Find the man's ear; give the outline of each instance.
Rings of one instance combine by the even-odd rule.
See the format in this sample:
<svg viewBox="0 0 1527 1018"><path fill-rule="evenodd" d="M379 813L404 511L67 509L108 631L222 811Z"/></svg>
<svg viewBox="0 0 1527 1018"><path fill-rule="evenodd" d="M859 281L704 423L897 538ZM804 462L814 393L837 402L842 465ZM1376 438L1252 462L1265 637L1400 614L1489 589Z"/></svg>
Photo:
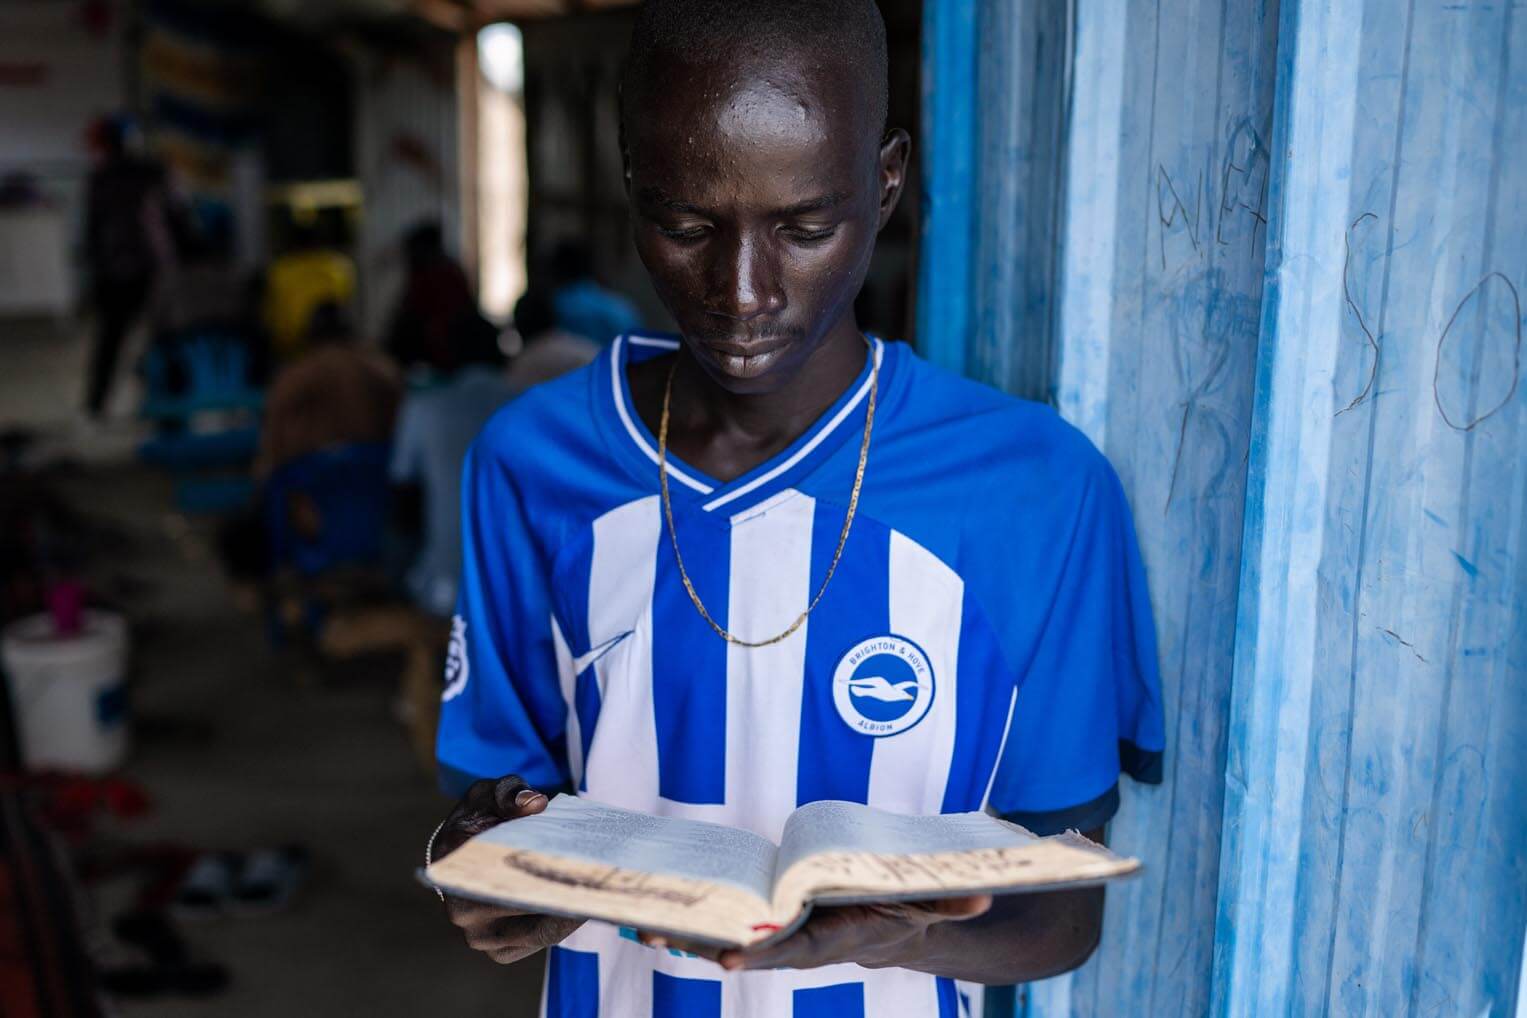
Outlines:
<svg viewBox="0 0 1527 1018"><path fill-rule="evenodd" d="M878 171L880 190L878 229L883 229L895 210L905 184L911 141L907 132L899 127L888 131L882 141L879 152L879 167Z"/></svg>

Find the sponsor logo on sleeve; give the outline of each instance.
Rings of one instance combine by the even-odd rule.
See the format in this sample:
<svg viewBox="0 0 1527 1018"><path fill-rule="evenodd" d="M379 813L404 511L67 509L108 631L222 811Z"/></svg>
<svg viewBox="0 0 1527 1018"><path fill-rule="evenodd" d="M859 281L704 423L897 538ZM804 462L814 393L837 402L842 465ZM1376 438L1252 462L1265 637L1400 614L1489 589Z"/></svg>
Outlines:
<svg viewBox="0 0 1527 1018"><path fill-rule="evenodd" d="M467 624L461 616L453 616L451 633L449 639L445 669L445 685L442 695L442 701L447 702L461 694L467 684L470 672L470 667L466 643L466 634Z"/></svg>

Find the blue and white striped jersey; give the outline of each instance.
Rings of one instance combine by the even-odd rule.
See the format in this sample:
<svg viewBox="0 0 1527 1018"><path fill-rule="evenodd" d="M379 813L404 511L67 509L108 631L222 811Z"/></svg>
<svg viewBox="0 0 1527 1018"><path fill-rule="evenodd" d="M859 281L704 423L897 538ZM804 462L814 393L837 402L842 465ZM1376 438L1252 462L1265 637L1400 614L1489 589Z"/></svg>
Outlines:
<svg viewBox="0 0 1527 1018"><path fill-rule="evenodd" d="M565 787L621 807L740 826L774 840L796 806L820 799L852 800L907 814L991 809L1040 831L1098 826L1116 809L1119 773L1158 781L1163 730L1153 626L1132 526L1119 482L1101 454L1052 412L936 369L901 344L873 341L880 372L877 415L858 512L835 576L806 624L787 640L758 649L729 646L702 620L683 588L662 519L655 440L632 408L626 364L676 347L669 337L625 335L587 369L531 390L492 419L469 455L464 478L464 571L441 719L438 757L451 784L516 772L538 788ZM744 639L764 639L788 627L820 587L840 535L860 449L870 368L788 450L725 484L670 458L670 486L679 545L696 590L716 621ZM952 1017L961 996L952 982L916 972L840 965L809 970L725 973L710 962L650 949L592 922L548 954L547 1016Z"/></svg>

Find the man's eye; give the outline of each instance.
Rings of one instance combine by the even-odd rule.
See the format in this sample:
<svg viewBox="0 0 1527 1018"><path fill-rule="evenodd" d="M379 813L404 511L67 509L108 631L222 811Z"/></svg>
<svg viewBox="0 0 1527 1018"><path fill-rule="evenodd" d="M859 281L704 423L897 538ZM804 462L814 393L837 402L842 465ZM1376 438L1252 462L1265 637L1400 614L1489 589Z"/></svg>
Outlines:
<svg viewBox="0 0 1527 1018"><path fill-rule="evenodd" d="M807 244L821 242L833 236L836 232L836 226L818 229L792 227L786 228L783 232L794 241Z"/></svg>
<svg viewBox="0 0 1527 1018"><path fill-rule="evenodd" d="M658 226L658 232L663 236L670 239L684 241L690 241L697 240L704 236L706 229L702 226L697 226L681 228L673 228Z"/></svg>

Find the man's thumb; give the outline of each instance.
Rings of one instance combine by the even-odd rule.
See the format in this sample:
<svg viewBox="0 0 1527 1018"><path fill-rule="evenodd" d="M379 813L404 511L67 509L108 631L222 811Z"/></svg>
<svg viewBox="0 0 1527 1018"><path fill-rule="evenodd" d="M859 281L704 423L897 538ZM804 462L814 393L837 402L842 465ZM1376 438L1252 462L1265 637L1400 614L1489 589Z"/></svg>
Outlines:
<svg viewBox="0 0 1527 1018"><path fill-rule="evenodd" d="M497 814L506 820L539 813L545 809L548 801L544 794L529 787L522 779L514 774L500 779L496 782L494 790L494 801Z"/></svg>

